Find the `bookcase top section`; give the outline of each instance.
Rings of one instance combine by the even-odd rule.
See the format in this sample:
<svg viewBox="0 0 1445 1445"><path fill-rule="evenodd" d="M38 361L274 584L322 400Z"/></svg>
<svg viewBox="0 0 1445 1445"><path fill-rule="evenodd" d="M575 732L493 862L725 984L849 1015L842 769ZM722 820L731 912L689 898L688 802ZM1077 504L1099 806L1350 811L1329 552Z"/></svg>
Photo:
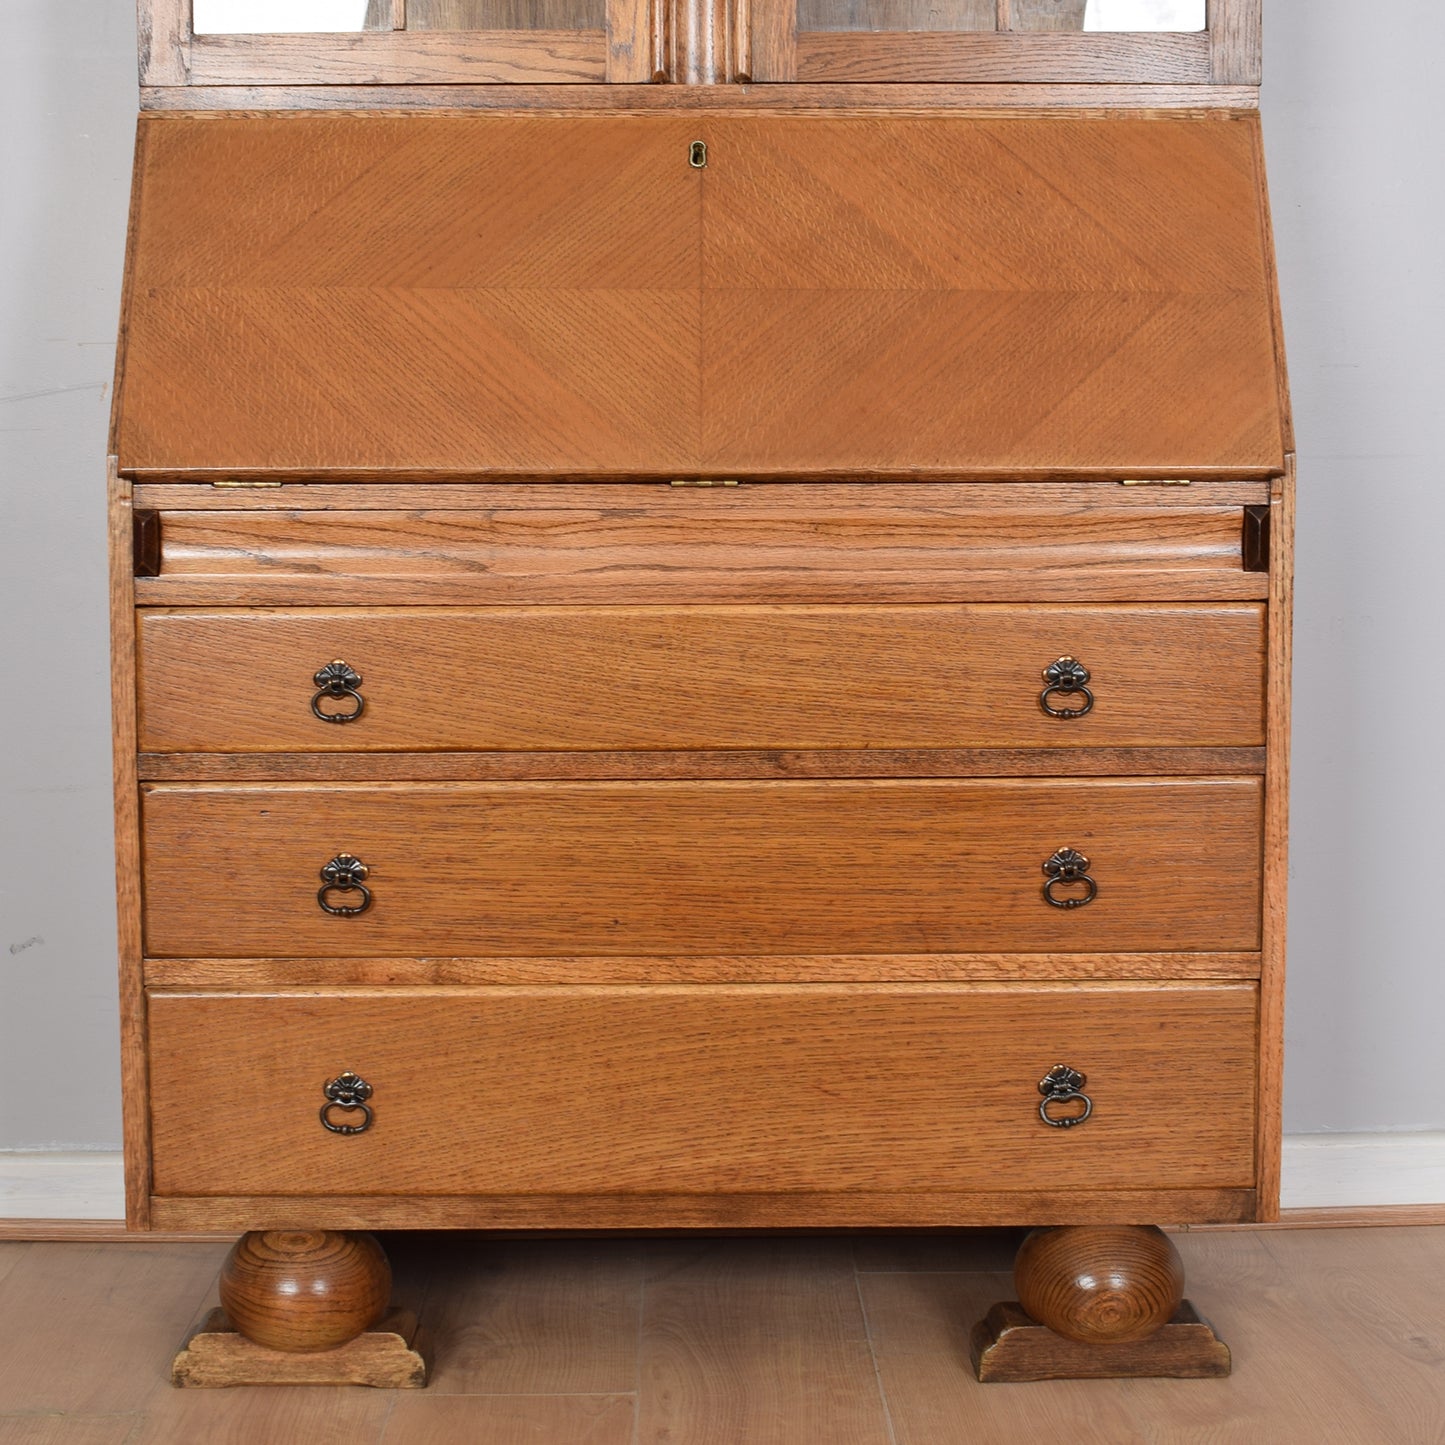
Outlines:
<svg viewBox="0 0 1445 1445"><path fill-rule="evenodd" d="M140 0L140 75L145 108L407 107L572 104L558 92L665 84L666 94L645 102L687 108L709 87L755 86L773 91L767 103L784 106L918 104L900 93L903 87L993 86L1000 104L1058 104L1049 88L1088 85L1098 106L1139 104L1136 90L1161 89L1157 104L1244 105L1260 81L1261 0Z"/></svg>
<svg viewBox="0 0 1445 1445"><path fill-rule="evenodd" d="M123 471L145 474L428 475L562 478L679 476L1022 477L1258 476L1282 470L1288 431L1256 116L378 115L144 116L128 269L115 444Z"/></svg>

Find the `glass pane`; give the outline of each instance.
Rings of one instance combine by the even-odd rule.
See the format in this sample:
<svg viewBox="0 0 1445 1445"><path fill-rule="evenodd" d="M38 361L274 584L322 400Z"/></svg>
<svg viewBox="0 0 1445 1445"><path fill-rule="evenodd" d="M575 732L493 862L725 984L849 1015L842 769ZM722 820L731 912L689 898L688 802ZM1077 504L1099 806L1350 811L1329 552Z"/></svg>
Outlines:
<svg viewBox="0 0 1445 1445"><path fill-rule="evenodd" d="M800 31L993 31L996 27L996 0L798 0L798 27Z"/></svg>
<svg viewBox="0 0 1445 1445"><path fill-rule="evenodd" d="M367 28L368 0L194 0L193 26L195 33L238 33L249 34L351 32Z"/></svg>
<svg viewBox="0 0 1445 1445"><path fill-rule="evenodd" d="M1206 27L1206 0L1085 0L1016 0L1012 0L1012 27L1017 30L1074 30L1124 32L1177 31L1203 31Z"/></svg>
<svg viewBox="0 0 1445 1445"><path fill-rule="evenodd" d="M407 0L407 29L412 30L532 29L579 30L603 30L606 24L606 0Z"/></svg>

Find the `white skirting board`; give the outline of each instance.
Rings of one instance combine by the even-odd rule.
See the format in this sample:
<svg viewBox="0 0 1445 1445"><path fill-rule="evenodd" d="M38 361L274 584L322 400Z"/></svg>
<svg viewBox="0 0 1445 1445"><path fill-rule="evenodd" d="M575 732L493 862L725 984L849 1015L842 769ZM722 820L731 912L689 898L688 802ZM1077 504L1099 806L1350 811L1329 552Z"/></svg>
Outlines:
<svg viewBox="0 0 1445 1445"><path fill-rule="evenodd" d="M1445 1132L1420 1133L1332 1134L1287 1136L1284 1142L1282 1206L1287 1209L1445 1204ZM0 1152L0 1218L116 1220L124 1214L121 1155L107 1152Z"/></svg>

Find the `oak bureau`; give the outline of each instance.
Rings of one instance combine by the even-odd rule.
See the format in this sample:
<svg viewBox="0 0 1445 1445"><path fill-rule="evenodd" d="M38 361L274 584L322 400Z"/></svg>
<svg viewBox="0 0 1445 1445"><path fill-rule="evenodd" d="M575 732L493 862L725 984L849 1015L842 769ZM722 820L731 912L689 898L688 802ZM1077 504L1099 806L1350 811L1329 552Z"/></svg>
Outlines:
<svg viewBox="0 0 1445 1445"><path fill-rule="evenodd" d="M142 98L111 458L115 716L129 1225L136 1230L236 1230L222 1304L176 1360L176 1382L424 1382L426 1365L371 1230L865 1229L1024 1225L1017 1290L973 1331L980 1379L1227 1372L1229 1352L1185 1301L1178 1255L1157 1225L1267 1220L1277 1211L1293 459L1257 111L1258 0L604 0L313 0L306 33L247 34L246 1L141 0Z"/></svg>

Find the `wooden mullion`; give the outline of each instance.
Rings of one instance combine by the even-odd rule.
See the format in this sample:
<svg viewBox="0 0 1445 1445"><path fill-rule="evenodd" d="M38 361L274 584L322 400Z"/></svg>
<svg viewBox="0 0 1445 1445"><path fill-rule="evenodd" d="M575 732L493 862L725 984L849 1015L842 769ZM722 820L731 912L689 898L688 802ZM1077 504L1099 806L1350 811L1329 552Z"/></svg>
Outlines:
<svg viewBox="0 0 1445 1445"><path fill-rule="evenodd" d="M1012 31L1012 0L995 0L996 17L995 30L1001 33Z"/></svg>
<svg viewBox="0 0 1445 1445"><path fill-rule="evenodd" d="M1215 83L1258 86L1262 77L1262 0L1208 0L1208 24L1212 77Z"/></svg>
<svg viewBox="0 0 1445 1445"><path fill-rule="evenodd" d="M138 0L139 78L143 86L186 85L190 80L190 55L193 32L192 0Z"/></svg>
<svg viewBox="0 0 1445 1445"><path fill-rule="evenodd" d="M797 55L798 41L796 0L749 0L750 78L757 82L794 82L797 77Z"/></svg>
<svg viewBox="0 0 1445 1445"><path fill-rule="evenodd" d="M663 0L607 0L607 80L612 83L627 84L647 83L660 77L662 64L661 52L658 47L654 20L655 12L663 9Z"/></svg>

